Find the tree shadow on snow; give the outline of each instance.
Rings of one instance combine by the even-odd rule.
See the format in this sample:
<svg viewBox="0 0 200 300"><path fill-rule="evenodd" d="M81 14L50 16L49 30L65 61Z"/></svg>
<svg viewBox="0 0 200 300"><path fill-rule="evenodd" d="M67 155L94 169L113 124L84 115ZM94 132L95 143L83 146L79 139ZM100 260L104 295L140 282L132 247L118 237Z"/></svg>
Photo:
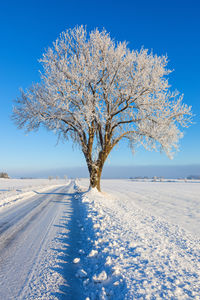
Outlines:
<svg viewBox="0 0 200 300"><path fill-rule="evenodd" d="M57 266L51 269L63 277L65 283L59 286L59 292L52 292L52 296L60 300L68 299L77 300L82 299L81 294L81 283L80 279L76 277L77 267L73 262L74 258L79 256L80 242L80 227L78 227L77 221L79 218L79 207L80 203L76 198L81 196L81 193L76 193L64 194L70 196L71 206L69 209L64 211L64 214L59 221L61 223L53 225L61 229L61 231L56 238L62 248L51 249L56 252L56 257L58 261ZM67 232L62 232L63 228L67 229Z"/></svg>
<svg viewBox="0 0 200 300"><path fill-rule="evenodd" d="M55 227L60 228L60 232L56 237L59 246L51 249L56 252L56 258L57 262L56 267L52 267L52 271L56 272L62 276L64 283L59 286L59 291L52 292L51 296L56 299L62 300L67 299L78 300L85 299L85 289L83 286L83 278L81 279L76 277L77 271L82 268L87 272L89 280L88 293L94 293L98 298L103 287L108 293L109 300L123 300L125 293L127 290L126 284L121 275L114 275L112 266L106 265L106 261L110 253L102 251L108 246L106 243L102 243L97 257L92 258L88 258L89 253L95 248L95 241L97 238L98 229L94 229L92 219L88 215L89 211L86 203L82 203L80 200L85 192L76 192L72 194L65 194L69 197L67 201L60 201L67 207L60 219L58 224L54 224ZM96 274L98 275L101 271L106 271L108 278L106 281L98 283L93 282L92 277ZM80 263L74 264L73 261L77 257L81 259ZM79 252L80 249L84 251L81 255ZM115 285L113 284L119 281L119 285ZM69 204L71 200L71 207Z"/></svg>

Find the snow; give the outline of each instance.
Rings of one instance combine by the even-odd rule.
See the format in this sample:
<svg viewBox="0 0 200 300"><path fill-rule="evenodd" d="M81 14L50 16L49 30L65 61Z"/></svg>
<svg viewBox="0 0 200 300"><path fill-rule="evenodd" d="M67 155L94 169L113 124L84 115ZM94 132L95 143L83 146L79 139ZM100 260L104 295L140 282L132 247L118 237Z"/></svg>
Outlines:
<svg viewBox="0 0 200 300"><path fill-rule="evenodd" d="M38 194L23 201L17 201L15 205L11 205L3 208L0 213L0 232L1 236L0 243L0 299L60 299L64 294L68 294L70 299L73 294L78 300L79 292L75 275L73 260L78 254L77 240L78 238L77 229L74 223L77 218L76 202L72 201L74 194L74 184L69 182L67 185L54 187L47 192Z"/></svg>
<svg viewBox="0 0 200 300"><path fill-rule="evenodd" d="M94 279L92 280L96 283L100 283L106 280L107 280L108 276L107 278L107 273L104 271L101 272L101 273L97 275L95 274L92 279Z"/></svg>
<svg viewBox="0 0 200 300"><path fill-rule="evenodd" d="M80 258L75 258L73 261L74 264L76 264L80 262Z"/></svg>
<svg viewBox="0 0 200 300"><path fill-rule="evenodd" d="M102 180L102 186L103 194L93 190L82 194L81 201L86 210L85 216L83 220L82 242L83 252L81 259L82 266L88 274L87 280L83 282L85 297L93 299L200 299L200 265L199 261L200 249L200 228L199 224L200 210L200 183L179 181L171 182L136 182L128 180ZM80 180L77 184L82 192L87 187L88 181ZM96 253L99 255L91 257L90 253Z"/></svg>
<svg viewBox="0 0 200 300"><path fill-rule="evenodd" d="M33 196L16 201L2 207L0 213L0 230L4 229L4 224L9 224L11 228L0 232L0 298L5 300L12 299L85 299L91 300L100 299L120 300L129 299L200 299L200 228L199 224L200 214L200 181L164 181L160 182L123 180L102 180L102 194L94 189L88 189L88 180L82 179L70 182L61 186L53 184L64 184L60 181L52 183L52 189L47 192L38 193ZM37 185L37 190L49 188L48 182L35 181L29 182L19 180L12 192L16 194L16 189L32 192ZM9 189L9 182L4 181L3 189Z"/></svg>
<svg viewBox="0 0 200 300"><path fill-rule="evenodd" d="M12 204L16 204L16 202L23 200L35 195L38 192L43 192L51 188L62 185L66 183L66 180L60 180L62 179L57 180L53 179L52 180L46 179L4 179L0 178L0 209L6 207L4 206L9 206Z"/></svg>
<svg viewBox="0 0 200 300"><path fill-rule="evenodd" d="M167 56L157 56L142 47L141 50L130 50L126 42L116 42L106 30L100 31L96 29L87 33L86 27L81 25L62 32L53 45L47 49L40 60L41 65L43 69L40 73L40 83L34 84L25 91L21 90L21 95L16 99L12 117L18 127L23 128L30 132L42 126L52 131L64 140L72 139L73 143L79 146L83 153L91 175L94 181L98 178L102 167L111 150L122 140L128 139L130 148L135 151L136 147L141 146L148 150L154 150L165 152L170 158L177 151L179 139L183 137L182 127L188 127L192 121L191 107L182 103L183 97L177 90L173 91L167 77L171 72L167 67L168 60Z"/></svg>

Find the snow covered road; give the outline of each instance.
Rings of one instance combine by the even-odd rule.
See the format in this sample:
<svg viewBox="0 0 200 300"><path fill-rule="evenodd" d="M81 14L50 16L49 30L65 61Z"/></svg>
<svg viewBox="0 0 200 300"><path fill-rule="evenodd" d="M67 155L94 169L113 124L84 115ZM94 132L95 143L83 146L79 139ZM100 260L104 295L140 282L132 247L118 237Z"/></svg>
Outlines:
<svg viewBox="0 0 200 300"><path fill-rule="evenodd" d="M72 201L75 194L73 181L69 185L52 189L44 193L38 193L33 197L5 209L0 212L0 299L56 299L78 299L79 289L72 260L73 255L76 255L78 236L78 229L76 225L76 221L78 209L75 209L76 201Z"/></svg>

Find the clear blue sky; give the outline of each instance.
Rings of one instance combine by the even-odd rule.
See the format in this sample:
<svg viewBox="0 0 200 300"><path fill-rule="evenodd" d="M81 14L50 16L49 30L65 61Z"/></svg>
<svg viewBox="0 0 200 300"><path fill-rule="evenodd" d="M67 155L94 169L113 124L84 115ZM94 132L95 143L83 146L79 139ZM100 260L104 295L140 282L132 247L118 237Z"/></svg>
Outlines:
<svg viewBox="0 0 200 300"><path fill-rule="evenodd" d="M111 155L107 164L111 166L160 165L200 165L200 33L200 4L198 0L182 1L174 0L162 1L158 0L154 1L144 0L136 1L132 0L116 1L103 0L99 1L86 1L48 0L12 1L8 0L0 2L0 28L1 32L0 47L0 138L1 143L0 152L0 169L9 173L22 175L26 173L30 174L41 170L84 166L85 162L81 153L77 148L73 150L70 142L56 146L56 136L52 133L42 129L27 136L24 132L16 129L10 118L12 111L13 100L18 96L20 87L25 88L38 81L40 65L38 62L46 48L52 44L61 32L76 25L86 24L89 31L97 27L101 29L104 27L118 41L128 41L131 49L139 49L143 46L160 55L167 54L169 58L169 67L175 71L170 75L170 82L173 88L178 90L184 94L184 102L193 107L195 123L189 129L185 129L185 135L180 144L180 150L172 161L163 154L144 151L139 148L134 157L126 144L121 144Z"/></svg>

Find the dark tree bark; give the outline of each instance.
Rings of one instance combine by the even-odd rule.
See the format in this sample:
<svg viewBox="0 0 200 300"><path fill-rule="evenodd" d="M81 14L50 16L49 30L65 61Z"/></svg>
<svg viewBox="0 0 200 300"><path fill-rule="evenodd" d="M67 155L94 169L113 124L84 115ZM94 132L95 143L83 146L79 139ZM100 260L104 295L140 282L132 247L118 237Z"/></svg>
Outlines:
<svg viewBox="0 0 200 300"><path fill-rule="evenodd" d="M101 177L102 169L98 168L98 166L94 165L92 168L91 166L89 171L90 175L90 187L93 188L97 188L98 191L101 191L100 183Z"/></svg>
<svg viewBox="0 0 200 300"><path fill-rule="evenodd" d="M93 188L97 188L98 191L101 191L101 187L100 184L103 167L106 160L108 156L114 145L112 146L108 143L106 144L104 144L103 150L100 151L98 157L97 161L93 163L88 163L88 168L90 176L90 187ZM85 161L89 161L91 160L87 160Z"/></svg>

